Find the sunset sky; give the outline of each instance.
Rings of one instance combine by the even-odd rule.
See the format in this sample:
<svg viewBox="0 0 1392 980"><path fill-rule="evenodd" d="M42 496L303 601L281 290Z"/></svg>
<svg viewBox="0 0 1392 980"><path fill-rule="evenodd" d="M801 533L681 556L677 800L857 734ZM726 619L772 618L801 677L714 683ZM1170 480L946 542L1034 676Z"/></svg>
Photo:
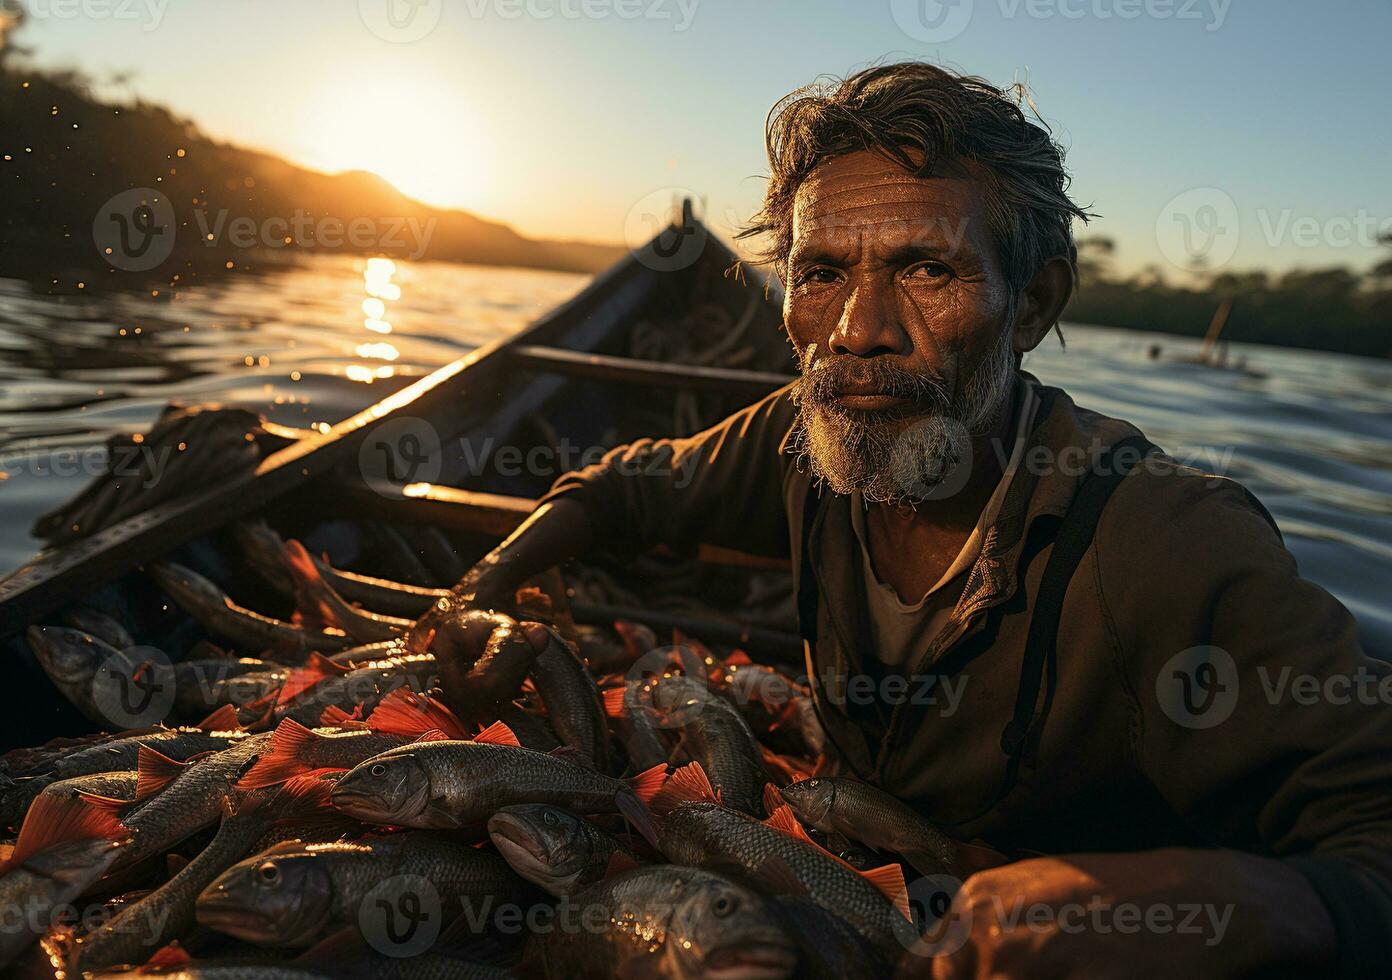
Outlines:
<svg viewBox="0 0 1392 980"><path fill-rule="evenodd" d="M1068 150L1076 198L1103 215L1087 233L1114 237L1123 269L1166 261L1156 230L1177 194L1208 187L1231 199L1241 222L1232 267L1366 266L1379 255L1371 240L1380 224L1392 229L1392 152L1386 46L1392 34L1392 6L1382 0L956 0L956 5L928 0L442 0L422 0L411 21L409 0L72 0L77 16L60 16L52 0L25 0L32 17L20 37L41 64L78 67L101 81L126 71L131 80L114 95L138 94L192 118L215 138L267 149L318 169L373 169L413 196L505 221L527 234L618 242L635 202L666 187L691 189L713 225L726 233L753 210L762 192L764 116L775 99L821 73L841 74L881 58L919 57L982 75L999 84L1027 78L1039 109ZM419 40L389 40L388 2L408 31L435 25Z"/></svg>

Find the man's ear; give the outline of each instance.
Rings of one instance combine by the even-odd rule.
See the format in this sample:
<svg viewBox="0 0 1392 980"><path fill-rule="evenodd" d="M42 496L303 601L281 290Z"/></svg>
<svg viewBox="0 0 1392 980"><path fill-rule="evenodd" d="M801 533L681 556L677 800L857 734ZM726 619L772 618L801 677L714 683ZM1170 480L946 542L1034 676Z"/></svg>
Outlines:
<svg viewBox="0 0 1392 980"><path fill-rule="evenodd" d="M1018 355L1028 352L1038 346L1058 321L1073 292L1075 280L1074 266L1065 256L1055 256L1046 260L1034 277L1021 294L1013 329L1013 348Z"/></svg>

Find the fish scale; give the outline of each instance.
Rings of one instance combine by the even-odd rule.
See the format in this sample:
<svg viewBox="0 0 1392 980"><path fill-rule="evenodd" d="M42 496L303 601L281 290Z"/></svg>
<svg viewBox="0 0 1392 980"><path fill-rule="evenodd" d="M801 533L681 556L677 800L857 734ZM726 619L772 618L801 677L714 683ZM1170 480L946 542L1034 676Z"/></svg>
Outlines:
<svg viewBox="0 0 1392 980"><path fill-rule="evenodd" d="M548 642L545 649L533 660L531 677L545 706L552 727L563 742L580 750L601 771L610 771L611 757L605 713L598 689L582 661L569 644L552 629L548 629Z"/></svg>
<svg viewBox="0 0 1392 980"><path fill-rule="evenodd" d="M700 763L725 805L746 814L763 815L762 792L771 779L762 764L757 740L736 708L701 682L682 675L667 675L657 682L649 695L661 720L680 732L682 749L689 758Z"/></svg>
<svg viewBox="0 0 1392 980"><path fill-rule="evenodd" d="M411 831L353 843L289 844L244 859L220 874L197 899L198 921L239 938L258 943L302 945L334 927L358 924L368 896L394 905L394 898L414 888L409 878L425 878L435 890L447 920L458 913L461 901L490 902L489 908L530 894L531 887L515 874L501 857L456 838L424 831ZM267 867L274 867L275 884L266 884ZM391 889L393 881L400 885L400 893Z"/></svg>
<svg viewBox="0 0 1392 980"><path fill-rule="evenodd" d="M765 882L790 876L794 880L780 881L773 887L805 890L806 896L823 908L847 920L882 952L903 951L898 942L911 927L881 892L854 871L806 843L743 814L713 803L697 802L677 806L661 822L661 849L672 862L722 869L736 869Z"/></svg>
<svg viewBox="0 0 1392 980"><path fill-rule="evenodd" d="M716 975L722 957L749 956L762 951L764 968L753 976L790 976L796 962L791 942L766 902L751 891L719 875L696 868L662 865L641 868L607 878L575 895L576 907L585 910L603 910L603 921L587 919L587 928L555 929L534 940L549 977L690 977ZM727 910L719 913L722 901Z"/></svg>
<svg viewBox="0 0 1392 980"><path fill-rule="evenodd" d="M223 800L233 797L236 780L270 746L271 732L250 736L223 750L193 762L158 793L121 815L122 823L135 834L135 843L120 856L119 865L123 867L168 849L194 833L215 823L221 815Z"/></svg>
<svg viewBox="0 0 1392 980"><path fill-rule="evenodd" d="M450 827L482 822L504 806L521 803L550 803L580 813L615 812L618 797L634 793L627 784L559 757L519 747L457 740L443 740L400 747L365 761L342 778L334 789L334 803L352 814L360 804L346 801L379 791L372 770L376 766L412 760L428 781L428 798L420 801L419 811L369 815L366 819L381 819L406 825Z"/></svg>
<svg viewBox="0 0 1392 980"><path fill-rule="evenodd" d="M408 686L419 692L436 686L438 667L434 657L422 655L373 662L324 679L275 709L277 718L289 717L303 724L311 726L318 724L325 710L333 706L348 711L360 705L364 715L393 690Z"/></svg>

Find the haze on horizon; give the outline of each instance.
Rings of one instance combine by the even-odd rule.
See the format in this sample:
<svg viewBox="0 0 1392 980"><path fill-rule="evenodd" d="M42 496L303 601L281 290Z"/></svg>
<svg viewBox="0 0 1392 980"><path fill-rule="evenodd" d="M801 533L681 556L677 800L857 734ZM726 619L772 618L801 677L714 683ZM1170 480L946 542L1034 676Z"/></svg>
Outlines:
<svg viewBox="0 0 1392 980"><path fill-rule="evenodd" d="M778 98L822 73L840 75L878 60L918 57L983 76L997 84L1027 81L1039 111L1069 152L1075 198L1102 215L1079 234L1115 239L1117 269L1129 272L1153 263L1173 274L1157 232L1179 194L1203 187L1230 197L1240 224L1230 268L1367 267L1386 254L1374 243L1379 229L1392 229L1392 189L1384 178L1392 142L1385 99L1384 41L1392 34L1392 9L1377 0L1353 0L1315 7L1292 0L788 0L745 6L733 0L413 0L247 0L18 0L30 16L19 39L40 66L77 68L97 81L100 95L163 103L216 139L272 152L317 170L371 170L422 202L472 211L535 237L621 242L636 206L654 194L694 193L713 227L729 236L756 207L762 193L764 115Z"/></svg>

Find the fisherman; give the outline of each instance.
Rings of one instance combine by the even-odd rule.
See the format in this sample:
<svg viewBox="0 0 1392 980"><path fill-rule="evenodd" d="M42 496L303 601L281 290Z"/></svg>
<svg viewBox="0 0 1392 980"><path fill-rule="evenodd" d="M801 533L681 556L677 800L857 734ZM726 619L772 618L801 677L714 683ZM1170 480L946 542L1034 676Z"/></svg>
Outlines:
<svg viewBox="0 0 1392 980"><path fill-rule="evenodd" d="M1239 483L1176 463L1127 422L1086 409L1021 369L1022 358L1056 329L1078 279L1071 221L1089 216L1069 198L1061 147L1020 109L1022 96L924 63L875 66L840 82L796 91L773 109L766 134L771 173L763 208L744 234L762 236L784 289L784 323L801 371L796 382L690 439L639 440L560 480L522 527L459 583L461 601L501 606L529 576L594 548L718 545L790 561L816 706L840 772L881 786L960 840L981 840L1021 860L973 874L960 887L950 914L965 934L923 969L938 977L1153 975L1205 977L1269 973L1382 975L1392 956L1392 671L1362 652L1351 613L1325 591L1301 578L1268 513ZM447 655L466 639L438 620L435 647Z"/></svg>

